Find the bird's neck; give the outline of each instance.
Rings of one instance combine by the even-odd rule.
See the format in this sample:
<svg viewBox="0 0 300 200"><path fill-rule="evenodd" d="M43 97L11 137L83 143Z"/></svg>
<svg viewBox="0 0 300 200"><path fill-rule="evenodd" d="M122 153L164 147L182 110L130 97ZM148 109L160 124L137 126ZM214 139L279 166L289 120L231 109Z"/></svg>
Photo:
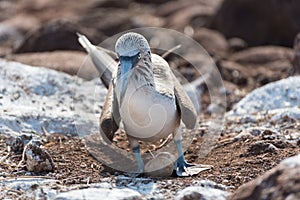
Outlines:
<svg viewBox="0 0 300 200"><path fill-rule="evenodd" d="M142 60L140 64L134 69L131 80L133 81L137 88L144 87L148 87L151 89L155 89L155 84L154 80L153 69L152 64L150 60Z"/></svg>

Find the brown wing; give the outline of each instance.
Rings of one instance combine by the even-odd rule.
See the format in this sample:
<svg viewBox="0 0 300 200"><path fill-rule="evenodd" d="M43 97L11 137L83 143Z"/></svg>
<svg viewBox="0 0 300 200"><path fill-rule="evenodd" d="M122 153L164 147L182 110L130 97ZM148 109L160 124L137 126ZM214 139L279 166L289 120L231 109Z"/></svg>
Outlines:
<svg viewBox="0 0 300 200"><path fill-rule="evenodd" d="M192 129L195 127L197 119L197 114L194 106L192 102L188 96L187 95L182 86L178 80L173 73L172 73L174 88L174 92L177 103L180 109L181 119L188 129Z"/></svg>
<svg viewBox="0 0 300 200"><path fill-rule="evenodd" d="M103 138L106 142L111 142L116 131L118 130L120 121L120 117L117 100L116 101L116 96L114 92L114 86L112 80L109 85L108 91L104 105L102 111L100 119L100 132Z"/></svg>

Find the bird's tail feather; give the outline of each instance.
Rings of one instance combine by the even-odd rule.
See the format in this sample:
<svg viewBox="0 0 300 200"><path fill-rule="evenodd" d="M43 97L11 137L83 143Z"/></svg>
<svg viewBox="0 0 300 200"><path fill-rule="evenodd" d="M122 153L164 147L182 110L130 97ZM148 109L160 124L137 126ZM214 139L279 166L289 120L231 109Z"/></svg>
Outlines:
<svg viewBox="0 0 300 200"><path fill-rule="evenodd" d="M102 80L107 89L114 73L117 69L117 63L103 48L99 48L94 45L83 35L79 33L77 33L79 42L82 46L89 54L92 60L92 61L96 68L99 73L100 77Z"/></svg>
<svg viewBox="0 0 300 200"><path fill-rule="evenodd" d="M78 39L79 42L84 49L89 53L91 53L93 47L94 47L86 37L86 36L83 35L79 33L77 33Z"/></svg>

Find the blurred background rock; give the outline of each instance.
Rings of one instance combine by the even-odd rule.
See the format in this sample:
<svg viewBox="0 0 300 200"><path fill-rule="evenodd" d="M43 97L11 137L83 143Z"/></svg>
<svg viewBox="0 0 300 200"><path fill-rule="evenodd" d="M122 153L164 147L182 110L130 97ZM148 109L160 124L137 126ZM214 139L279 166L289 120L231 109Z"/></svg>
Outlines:
<svg viewBox="0 0 300 200"><path fill-rule="evenodd" d="M83 63L85 55L77 40L76 32L80 32L86 35L94 44L98 44L110 36L129 29L144 27L161 27L173 29L184 33L198 41L214 59L229 90L233 88L232 84L244 88L248 91L272 81L278 80L300 72L295 52L298 48L293 48L295 37L300 30L300 1L294 0L180 0L121 0L95 0L79 1L67 0L63 1L57 0L0 0L0 57L31 65L48 67L74 75ZM200 74L191 75L190 64L183 62L175 62L182 65L177 67L190 81ZM90 72L84 75L87 80L95 76L94 70L90 67ZM171 58L167 58L170 63Z"/></svg>

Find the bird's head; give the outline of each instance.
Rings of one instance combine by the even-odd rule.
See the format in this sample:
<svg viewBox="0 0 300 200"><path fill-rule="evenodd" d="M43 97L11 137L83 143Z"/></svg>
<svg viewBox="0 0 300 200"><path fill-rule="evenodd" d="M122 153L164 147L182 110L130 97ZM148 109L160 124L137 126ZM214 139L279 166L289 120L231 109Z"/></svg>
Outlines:
<svg viewBox="0 0 300 200"><path fill-rule="evenodd" d="M151 57L150 54L151 55L150 47L146 39L141 35L137 33L130 32L121 36L117 41L115 46L115 50L119 58L120 63L121 81L121 89L120 93L121 99L124 95L127 87L128 82L128 78L129 78L132 71L137 65L142 58L146 56Z"/></svg>

